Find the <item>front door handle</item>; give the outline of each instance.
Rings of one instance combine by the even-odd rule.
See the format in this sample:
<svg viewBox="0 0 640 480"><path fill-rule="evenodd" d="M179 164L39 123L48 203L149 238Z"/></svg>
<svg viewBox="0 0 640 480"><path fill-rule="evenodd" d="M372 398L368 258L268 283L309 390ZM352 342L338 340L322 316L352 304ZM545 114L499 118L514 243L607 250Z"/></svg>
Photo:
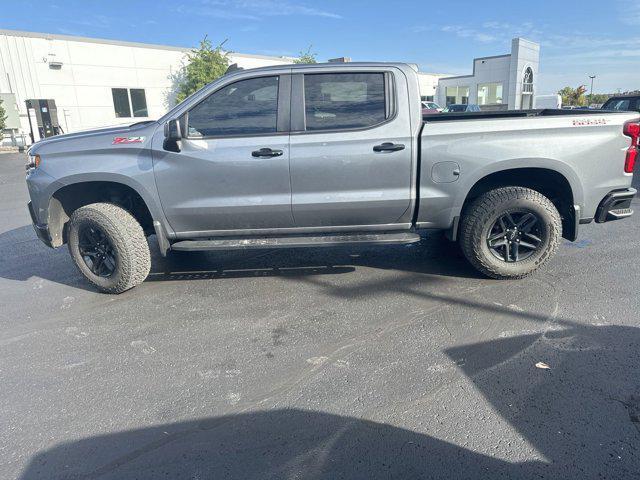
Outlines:
<svg viewBox="0 0 640 480"><path fill-rule="evenodd" d="M395 144L390 142L386 142L379 145L374 146L373 149L374 152L391 152L400 151L405 149L405 145L401 144Z"/></svg>
<svg viewBox="0 0 640 480"><path fill-rule="evenodd" d="M282 156L284 151L275 149L267 148L262 148L260 149L252 152L252 156L258 158L268 158Z"/></svg>

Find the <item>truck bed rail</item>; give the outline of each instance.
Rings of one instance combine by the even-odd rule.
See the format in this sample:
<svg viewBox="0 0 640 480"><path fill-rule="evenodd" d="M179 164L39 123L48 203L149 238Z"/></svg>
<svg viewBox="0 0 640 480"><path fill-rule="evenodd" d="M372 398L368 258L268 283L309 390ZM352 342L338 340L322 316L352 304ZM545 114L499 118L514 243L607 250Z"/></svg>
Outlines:
<svg viewBox="0 0 640 480"><path fill-rule="evenodd" d="M463 120L495 119L512 118L542 117L561 116L575 116L598 115L618 113L629 113L626 112L599 110L539 109L533 110L522 110L502 111L446 113L424 115L423 118L424 123L428 123L448 121Z"/></svg>

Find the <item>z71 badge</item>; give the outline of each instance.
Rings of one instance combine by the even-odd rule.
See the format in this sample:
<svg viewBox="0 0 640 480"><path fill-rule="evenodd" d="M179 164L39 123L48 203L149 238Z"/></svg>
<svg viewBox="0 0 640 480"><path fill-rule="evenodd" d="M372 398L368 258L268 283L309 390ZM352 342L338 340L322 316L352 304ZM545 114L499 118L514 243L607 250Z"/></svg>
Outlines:
<svg viewBox="0 0 640 480"><path fill-rule="evenodd" d="M114 145L127 144L131 144L140 143L144 142L145 138L146 137L143 136L139 137L115 137L112 143Z"/></svg>

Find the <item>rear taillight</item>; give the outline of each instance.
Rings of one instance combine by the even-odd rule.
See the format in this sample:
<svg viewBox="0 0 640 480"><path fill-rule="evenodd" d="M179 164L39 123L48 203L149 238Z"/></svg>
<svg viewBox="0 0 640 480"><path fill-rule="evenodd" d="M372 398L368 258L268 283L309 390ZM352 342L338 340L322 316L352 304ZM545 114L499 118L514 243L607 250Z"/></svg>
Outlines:
<svg viewBox="0 0 640 480"><path fill-rule="evenodd" d="M626 122L623 131L625 135L631 138L631 145L627 151L625 166L625 173L633 173L636 161L639 155L640 145L640 122L636 121Z"/></svg>

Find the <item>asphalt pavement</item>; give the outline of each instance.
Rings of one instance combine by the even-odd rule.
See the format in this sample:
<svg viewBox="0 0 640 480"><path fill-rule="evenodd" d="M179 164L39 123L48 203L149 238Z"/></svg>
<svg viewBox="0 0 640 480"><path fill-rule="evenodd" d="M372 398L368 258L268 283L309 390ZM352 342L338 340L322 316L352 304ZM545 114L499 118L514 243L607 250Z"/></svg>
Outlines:
<svg viewBox="0 0 640 480"><path fill-rule="evenodd" d="M480 277L465 261L457 248L433 233L411 246L174 254L163 260L154 248L152 274L144 284L117 297L97 293L79 276L65 248L50 250L36 239L28 217L23 154L0 154L0 478L37 479L330 479L497 478L640 479L640 215L610 224L584 226L578 243L563 243L558 256L536 275L521 281L496 281Z"/></svg>

